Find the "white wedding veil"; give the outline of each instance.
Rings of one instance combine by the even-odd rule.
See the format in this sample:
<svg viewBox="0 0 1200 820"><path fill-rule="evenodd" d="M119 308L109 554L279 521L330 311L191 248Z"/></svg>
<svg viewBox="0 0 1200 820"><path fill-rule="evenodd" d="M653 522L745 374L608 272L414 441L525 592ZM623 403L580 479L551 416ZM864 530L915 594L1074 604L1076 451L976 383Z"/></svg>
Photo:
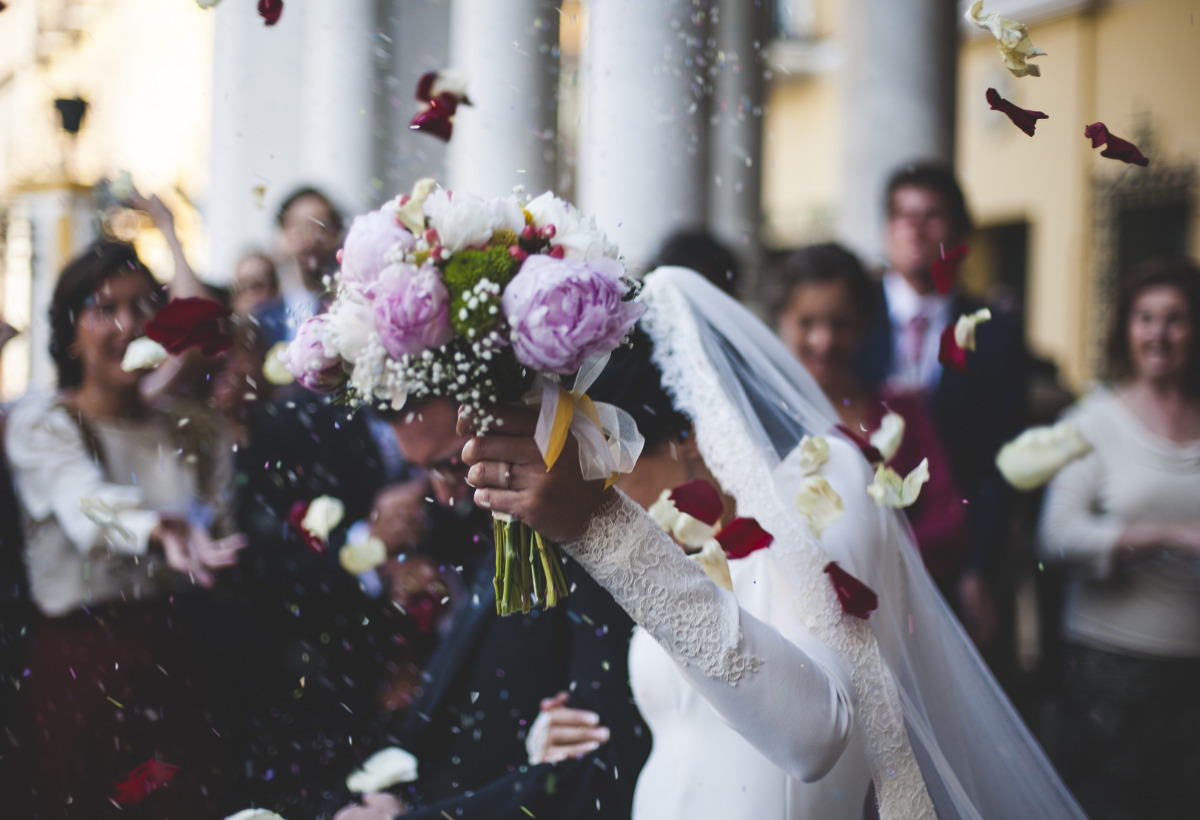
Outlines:
<svg viewBox="0 0 1200 820"><path fill-rule="evenodd" d="M1080 809L986 667L928 575L902 512L878 508L878 536L825 551L794 506L795 485L786 478L787 457L805 434L833 436L838 417L816 383L771 332L747 310L689 269L661 268L647 275L641 297L647 309L641 324L653 342L653 356L676 407L693 421L701 454L724 490L737 499L739 515L752 515L788 550L789 578L799 599L805 601L804 621L858 674L856 715L870 749L884 819L928 812L929 797L939 818L1085 818ZM823 567L826 560L835 560L878 594L880 604L866 623L842 614ZM919 791L922 777L929 796Z"/></svg>

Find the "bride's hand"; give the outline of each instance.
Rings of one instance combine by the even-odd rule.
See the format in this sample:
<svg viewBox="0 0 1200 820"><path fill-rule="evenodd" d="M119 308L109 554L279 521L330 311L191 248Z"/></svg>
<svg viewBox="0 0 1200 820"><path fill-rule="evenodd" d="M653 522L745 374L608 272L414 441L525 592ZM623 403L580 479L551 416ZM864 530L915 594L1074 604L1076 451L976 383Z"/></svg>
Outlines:
<svg viewBox="0 0 1200 820"><path fill-rule="evenodd" d="M582 478L576 442L570 434L553 468L548 471L533 436L537 424L538 408L506 406L492 409L494 419L486 435L474 435L463 448L462 458L470 467L466 480L475 488L474 500L479 507L509 515L527 524L548 539L564 543L574 540L582 533L590 518L612 498L615 491L606 490L602 480L587 481ZM476 427L468 416L460 416L458 428L460 434L472 432Z"/></svg>
<svg viewBox="0 0 1200 820"><path fill-rule="evenodd" d="M551 698L542 699L540 706L541 712L533 724L526 742L530 763L553 763L568 759L580 757L596 749L611 738L609 728L600 725L599 715L590 711L567 708L568 693L564 691Z"/></svg>

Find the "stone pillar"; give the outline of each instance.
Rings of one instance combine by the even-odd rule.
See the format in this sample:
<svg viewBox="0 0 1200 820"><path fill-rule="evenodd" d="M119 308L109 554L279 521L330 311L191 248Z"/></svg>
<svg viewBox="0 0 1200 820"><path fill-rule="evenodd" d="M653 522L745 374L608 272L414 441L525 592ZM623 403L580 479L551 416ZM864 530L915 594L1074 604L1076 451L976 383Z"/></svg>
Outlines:
<svg viewBox="0 0 1200 820"><path fill-rule="evenodd" d="M708 184L708 229L736 254L743 267L743 293L754 293L754 280L761 256L760 232L762 209L761 185L762 125L767 17L767 5L741 0L721 0L714 23L716 52L714 90L710 112L711 138Z"/></svg>
<svg viewBox="0 0 1200 820"><path fill-rule="evenodd" d="M578 200L584 210L593 213L611 240L618 242L630 270L644 269L665 237L678 228L704 226L707 214L707 84L709 79L704 57L708 25L706 6L690 0L599 0L588 4L589 19L582 77L584 101L579 153Z"/></svg>
<svg viewBox="0 0 1200 820"><path fill-rule="evenodd" d="M486 198L508 194L515 185L522 184L532 196L552 188L556 177L556 147L559 13L555 3L544 0L519 0L502 3L491 0L453 0L451 11L450 66L467 76L467 93L473 105L458 108L453 136L448 148L446 181L451 189L462 189Z"/></svg>
<svg viewBox="0 0 1200 820"><path fill-rule="evenodd" d="M843 185L839 214L840 234L870 261L881 253L883 225L882 192L888 176L903 163L924 158L953 164L958 12L955 0L915 0L903 4L884 0L847 0L839 5L841 16L838 29L846 55L841 95L845 105Z"/></svg>

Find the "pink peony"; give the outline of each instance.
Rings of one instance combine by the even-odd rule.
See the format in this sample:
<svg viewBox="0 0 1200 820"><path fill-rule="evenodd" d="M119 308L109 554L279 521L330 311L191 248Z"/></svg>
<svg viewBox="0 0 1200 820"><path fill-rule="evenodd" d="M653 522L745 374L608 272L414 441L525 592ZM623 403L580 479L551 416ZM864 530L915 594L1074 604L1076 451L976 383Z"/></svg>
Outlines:
<svg viewBox="0 0 1200 820"><path fill-rule="evenodd" d="M325 341L329 333L327 313L308 318L299 328L295 338L288 347L285 354L285 363L298 382L307 389L320 393L333 393L343 386L348 378L340 357L327 351Z"/></svg>
<svg viewBox="0 0 1200 820"><path fill-rule="evenodd" d="M386 255L398 245L406 251L415 244L415 237L399 223L391 206L356 217L347 235L342 252L341 263L342 282L346 286L361 293L368 293L382 271L387 266Z"/></svg>
<svg viewBox="0 0 1200 820"><path fill-rule="evenodd" d="M384 349L394 358L417 354L440 347L450 341L454 335L448 319L449 295L436 269L430 264L418 269L407 265L393 265L381 273L375 289L374 308L376 326Z"/></svg>
<svg viewBox="0 0 1200 820"><path fill-rule="evenodd" d="M606 353L618 346L643 312L642 304L621 300L628 288L622 280L623 266L615 260L603 257L587 262L556 259L546 255L535 255L527 259L502 295L502 308L511 329L510 339L519 362L532 369L562 374L574 374L589 356Z"/></svg>

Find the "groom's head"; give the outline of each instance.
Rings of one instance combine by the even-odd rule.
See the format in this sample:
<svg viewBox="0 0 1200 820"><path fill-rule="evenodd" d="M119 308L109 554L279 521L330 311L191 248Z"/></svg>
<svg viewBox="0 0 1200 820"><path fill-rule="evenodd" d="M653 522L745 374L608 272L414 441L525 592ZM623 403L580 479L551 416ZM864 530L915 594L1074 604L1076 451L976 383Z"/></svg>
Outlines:
<svg viewBox="0 0 1200 820"><path fill-rule="evenodd" d="M472 503L472 489L466 482L467 466L462 462L461 451L469 436L457 434L457 406L448 399L433 399L409 405L389 419L401 451L409 465L424 471L435 500L443 507L456 508Z"/></svg>

